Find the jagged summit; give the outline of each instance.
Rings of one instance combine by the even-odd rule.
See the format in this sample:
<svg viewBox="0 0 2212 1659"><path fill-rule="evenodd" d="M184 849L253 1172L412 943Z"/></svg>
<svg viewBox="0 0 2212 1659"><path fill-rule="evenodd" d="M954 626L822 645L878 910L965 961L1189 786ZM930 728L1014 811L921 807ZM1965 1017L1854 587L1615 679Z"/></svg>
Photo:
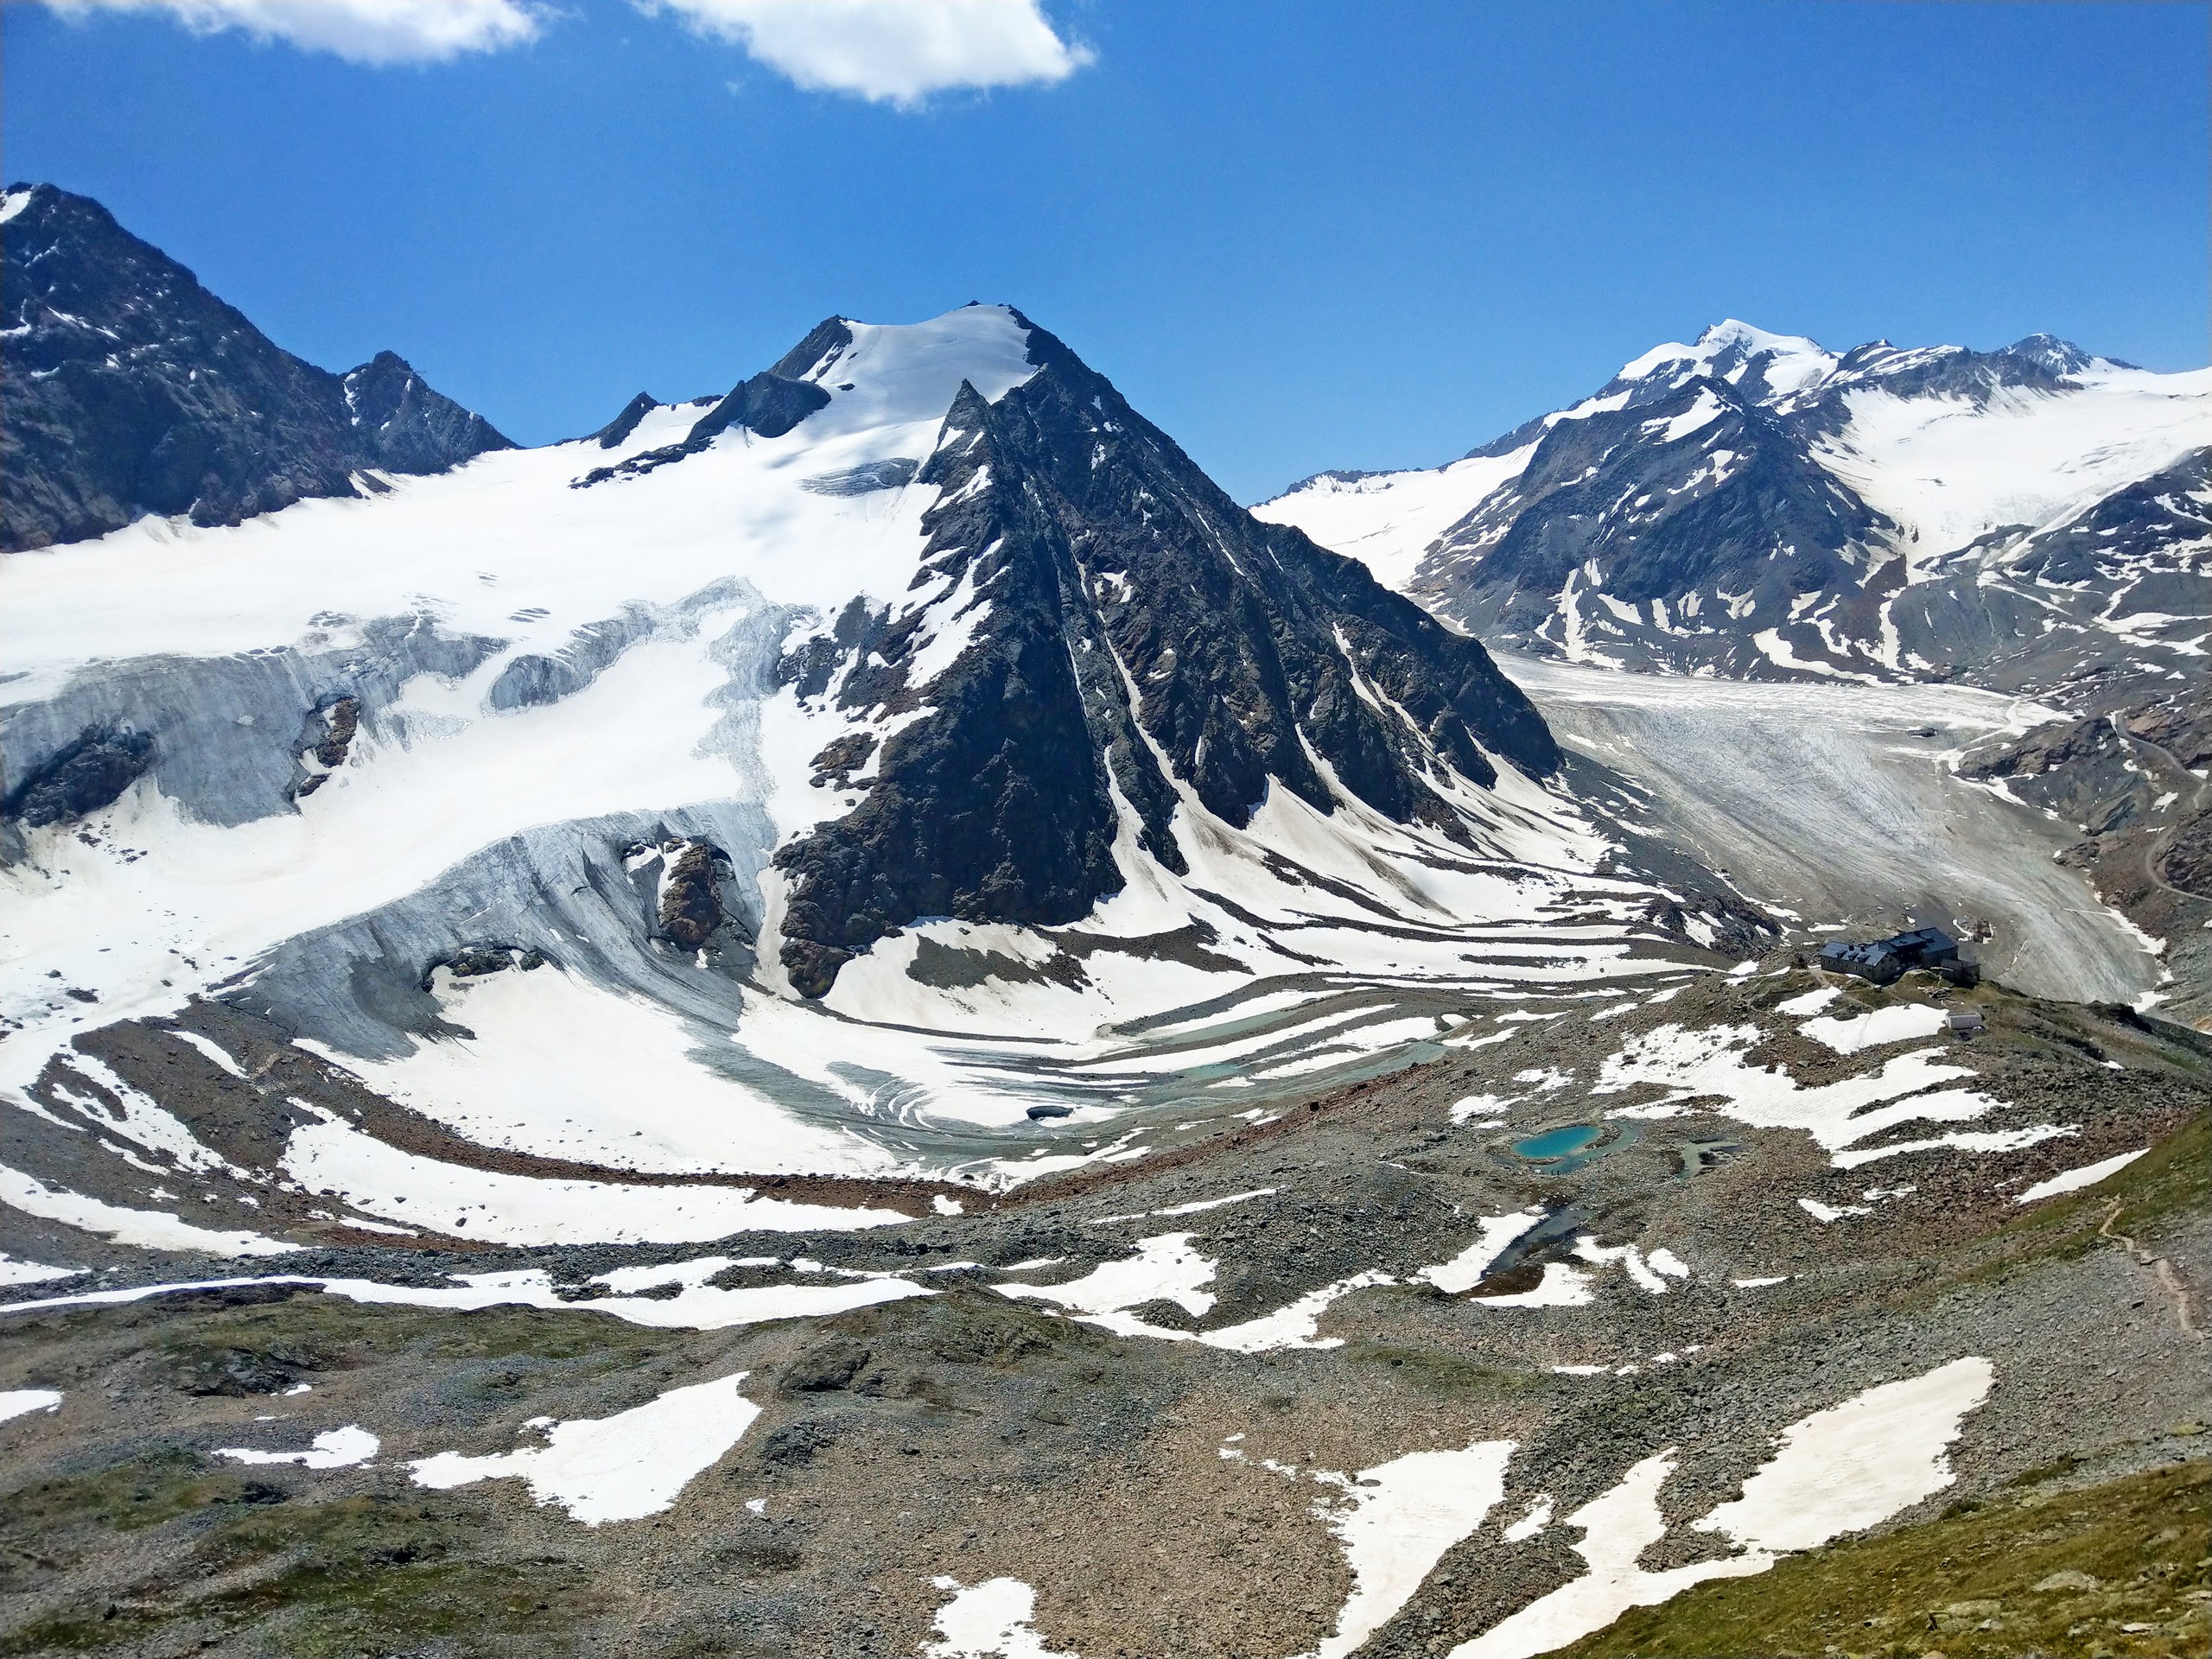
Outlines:
<svg viewBox="0 0 2212 1659"><path fill-rule="evenodd" d="M0 200L0 299L7 323L0 346L0 395L7 409L0 452L9 486L0 505L0 550L17 550L102 535L144 515L188 515L197 524L231 523L310 497L353 494L361 473L430 474L511 443L486 421L433 390L401 359L388 352L340 377L283 352L178 263L125 231L99 203L48 184L11 186Z"/></svg>
<svg viewBox="0 0 2212 1659"><path fill-rule="evenodd" d="M441 471L462 458L514 446L484 418L435 391L401 357L388 349L341 378L351 425L384 469L402 474L429 474Z"/></svg>

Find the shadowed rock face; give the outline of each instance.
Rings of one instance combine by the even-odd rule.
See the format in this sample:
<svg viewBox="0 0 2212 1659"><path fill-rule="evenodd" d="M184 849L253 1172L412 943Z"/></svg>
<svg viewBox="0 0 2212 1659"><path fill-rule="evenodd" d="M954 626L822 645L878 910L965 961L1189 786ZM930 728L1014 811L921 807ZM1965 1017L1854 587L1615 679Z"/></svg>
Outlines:
<svg viewBox="0 0 2212 1659"><path fill-rule="evenodd" d="M1433 474L1318 474L1257 510L1268 518L1315 525L1332 544L1375 557L1431 610L1497 645L1609 666L1744 678L1962 678L1994 690L2042 691L2073 682L2084 664L2113 671L2153 648L2185 656L2209 603L2202 546L2212 501L2203 452L2170 453L2187 385L2117 387L2109 378L2127 366L2044 334L1994 352L1869 344L1837 357L1815 345L1723 322L1690 347L1668 346L1637 360L1590 397L1528 423L1462 458L1508 463L1467 470L1455 486ZM1919 486L1945 486L1901 434L1941 430L1954 480L2017 464L2024 490L2008 505L2035 522L1987 523L1963 543L1914 503ZM2082 443L2090 476L2118 480L2126 456L2139 454L2145 473L2101 500L2045 498L2053 474L2021 446L2019 419L2052 440ZM1460 487L1457 519L1428 519Z"/></svg>
<svg viewBox="0 0 2212 1659"><path fill-rule="evenodd" d="M1603 570L1605 593L1633 607L1698 589L1746 594L1753 613L1769 623L1786 619L1798 596L1856 586L1854 553L1886 522L1820 468L1789 425L1721 381L1698 378L1655 400L1559 423L1543 435L1523 475L1470 523L1454 528L1454 542L1484 554L1457 612L1471 625L1535 639L1576 571ZM1661 423L1691 420L1710 407L1713 417L1677 440L1654 442L1651 429ZM1728 668L1738 673L1759 654L1746 647Z"/></svg>
<svg viewBox="0 0 2212 1659"><path fill-rule="evenodd" d="M588 487L615 478L639 476L702 451L734 426L768 439L782 436L830 400L818 382L823 372L854 340L849 328L842 320L832 318L819 325L776 365L742 381L710 406L679 442L645 451L612 466L591 469L571 487ZM604 448L620 447L654 404L642 392L609 424L594 435ZM817 371L813 380L798 378L810 366ZM830 493L846 493L832 484Z"/></svg>
<svg viewBox="0 0 2212 1659"><path fill-rule="evenodd" d="M152 764L155 745L152 737L141 732L87 729L82 736L29 774L0 800L6 816L33 828L75 818L113 803Z"/></svg>
<svg viewBox="0 0 2212 1659"><path fill-rule="evenodd" d="M8 481L0 505L0 551L98 537L146 514L188 514L200 524L230 524L309 497L354 494L353 475L368 467L409 474L440 472L481 452L513 447L484 420L429 387L402 359L388 352L341 378L283 351L175 261L124 230L99 204L47 185L11 188L0 247L6 334L0 357L0 464Z"/></svg>
<svg viewBox="0 0 2212 1659"><path fill-rule="evenodd" d="M1559 762L1544 722L1477 645L1376 584L1360 564L1318 548L1299 531L1255 521L1057 339L1033 327L1029 356L1039 372L993 404L964 387L918 480L941 486L940 504L926 518L925 571L968 588L984 608L963 652L925 688L911 679L925 636L923 612L901 620L853 611L789 653L785 673L801 692L848 709L931 709L886 741L870 792L854 812L789 844L776 859L790 883L781 956L803 995L824 993L842 963L890 929L931 914L1034 925L1071 923L1123 884L1114 855L1116 790L1135 814L1144 849L1171 870L1186 868L1171 827L1181 786L1218 818L1243 828L1272 787L1285 788L1323 814L1337 810L1329 780L1392 820L1465 833L1439 791L1450 775L1486 787L1497 776L1484 750L1538 776ZM849 772L854 757L824 751L825 774Z"/></svg>

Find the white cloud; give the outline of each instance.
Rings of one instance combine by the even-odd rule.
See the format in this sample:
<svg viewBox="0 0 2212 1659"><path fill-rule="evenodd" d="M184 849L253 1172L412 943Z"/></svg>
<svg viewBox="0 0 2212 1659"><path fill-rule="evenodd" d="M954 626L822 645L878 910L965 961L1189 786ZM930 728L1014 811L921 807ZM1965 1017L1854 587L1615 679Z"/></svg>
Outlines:
<svg viewBox="0 0 2212 1659"><path fill-rule="evenodd" d="M1033 0L637 0L643 10L674 11L698 31L736 42L759 60L804 89L852 93L867 99L912 108L936 91L1061 81L1092 59L1089 50L1060 40Z"/></svg>
<svg viewBox="0 0 2212 1659"><path fill-rule="evenodd" d="M532 40L541 29L538 14L524 0L43 0L52 10L77 18L99 11L166 14L197 34L238 29L260 40L281 40L306 49L325 51L353 62L376 65L446 60L466 53L493 50Z"/></svg>

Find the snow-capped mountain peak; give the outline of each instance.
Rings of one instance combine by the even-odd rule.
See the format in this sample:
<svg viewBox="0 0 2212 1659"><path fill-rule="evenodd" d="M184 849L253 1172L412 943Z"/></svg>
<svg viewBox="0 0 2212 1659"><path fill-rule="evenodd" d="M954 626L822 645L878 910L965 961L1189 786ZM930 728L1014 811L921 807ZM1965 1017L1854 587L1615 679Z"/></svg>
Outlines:
<svg viewBox="0 0 2212 1659"><path fill-rule="evenodd" d="M912 325L870 324L837 317L819 326L771 371L830 393L830 403L815 420L818 430L846 432L943 417L964 381L992 404L1038 372L1029 355L1032 324L1010 305L970 304Z"/></svg>
<svg viewBox="0 0 2212 1659"><path fill-rule="evenodd" d="M1811 339L1772 334L1736 319L1726 319L1706 328L1694 344L1669 343L1656 347L1621 367L1613 385L1660 381L1676 385L1695 375L1745 386L1747 391L1780 395L1803 391L1819 383L1835 369L1839 359Z"/></svg>
<svg viewBox="0 0 2212 1659"><path fill-rule="evenodd" d="M1970 665L2017 684L2037 682L2072 652L2195 652L2212 610L2197 487L2212 432L2212 371L2160 375L2131 368L2045 334L1993 352L1868 342L1844 354L1732 320L1639 356L1595 395L1529 423L1450 468L1311 480L1254 510L1365 561L1387 580L1491 641L1597 662L1726 674L1874 677L1957 671Z"/></svg>

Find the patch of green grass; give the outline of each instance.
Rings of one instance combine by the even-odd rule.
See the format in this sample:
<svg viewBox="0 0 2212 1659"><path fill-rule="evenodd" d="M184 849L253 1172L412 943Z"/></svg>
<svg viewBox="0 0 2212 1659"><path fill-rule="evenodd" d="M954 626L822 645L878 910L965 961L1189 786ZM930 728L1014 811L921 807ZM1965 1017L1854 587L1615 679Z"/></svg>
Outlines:
<svg viewBox="0 0 2212 1659"><path fill-rule="evenodd" d="M238 1475L213 1471L197 1453L184 1448L166 1448L89 1471L27 1484L0 1494L0 1537L12 1546L49 1544L68 1529L88 1526L127 1532L155 1525L217 1504L249 1502L257 1487Z"/></svg>
<svg viewBox="0 0 2212 1659"><path fill-rule="evenodd" d="M1529 1393L1547 1387L1552 1379L1525 1371L1488 1366L1433 1349L1356 1339L1339 1351L1341 1357L1352 1363L1388 1366L1397 1378L1435 1391L1496 1396Z"/></svg>
<svg viewBox="0 0 2212 1659"><path fill-rule="evenodd" d="M575 1305L580 1311L494 1306L474 1312L461 1319L438 1310L360 1305L333 1294L304 1294L280 1302L191 1316L188 1326L168 1342L224 1345L251 1351L288 1347L344 1357L352 1363L413 1349L427 1358L445 1361L528 1357L556 1360L607 1355L626 1366L651 1361L669 1344L666 1334L590 1312L588 1301Z"/></svg>
<svg viewBox="0 0 2212 1659"><path fill-rule="evenodd" d="M2082 1195L2092 1202L2104 1192L2122 1198L2122 1213L2115 1225L2121 1230L2137 1234L2175 1214L2202 1215L2212 1209L2212 1113L2201 1113L2094 1193Z"/></svg>
<svg viewBox="0 0 2212 1659"><path fill-rule="evenodd" d="M2070 1259L2098 1248L2117 1249L2098 1235L2116 1199L2121 1206L2113 1227L2147 1244L2164 1220L2177 1215L2200 1215L2212 1208L2212 1114L2199 1113L2116 1174L2090 1188L2040 1203L1973 1243L1957 1271L1917 1290L1908 1302L1923 1305L1956 1285L1997 1281L2037 1262Z"/></svg>
<svg viewBox="0 0 2212 1659"><path fill-rule="evenodd" d="M250 1631L249 1644L295 1659L357 1654L435 1638L458 1642L461 1652L553 1654L575 1650L588 1615L605 1605L605 1597L557 1561L487 1562L467 1558L484 1537L482 1517L466 1506L422 1503L412 1494L403 1499L368 1497L245 1508L223 1516L193 1546L183 1566L133 1584L104 1605L57 1613L0 1637L0 1655L137 1650L157 1637L165 1640L206 1630Z"/></svg>
<svg viewBox="0 0 2212 1659"><path fill-rule="evenodd" d="M2212 1463L2201 1461L2069 1491L2018 1488L1954 1507L1942 1518L1875 1537L1845 1541L1789 1559L1762 1576L1707 1583L1655 1608L1637 1610L1560 1653L1574 1659L1718 1659L1721 1656L1876 1656L1887 1659L1939 1651L1949 1659L2016 1659L2031 1652L2081 1659L2174 1659L2212 1649L2204 1599L2212 1539Z"/></svg>
<svg viewBox="0 0 2212 1659"><path fill-rule="evenodd" d="M2115 1200L2120 1205L2118 1230L2133 1233L2140 1226L2178 1211L2202 1213L2212 1198L2212 1114L2199 1113L2124 1169L2094 1186L2038 1204L2031 1211L2006 1223L1993 1238L2029 1240L2056 1234L2094 1236Z"/></svg>
<svg viewBox="0 0 2212 1659"><path fill-rule="evenodd" d="M569 1652L575 1643L576 1615L585 1611L583 1586L573 1578L556 1578L542 1566L489 1563L461 1559L473 1529L466 1519L369 1497L266 1513L227 1529L202 1553L233 1563L264 1556L282 1565L242 1586L194 1601L192 1611L233 1623L271 1621L282 1652L309 1659L330 1653L358 1654L364 1643L443 1637L464 1638L464 1650L492 1650L467 1638L529 1636L525 1650L534 1653Z"/></svg>

